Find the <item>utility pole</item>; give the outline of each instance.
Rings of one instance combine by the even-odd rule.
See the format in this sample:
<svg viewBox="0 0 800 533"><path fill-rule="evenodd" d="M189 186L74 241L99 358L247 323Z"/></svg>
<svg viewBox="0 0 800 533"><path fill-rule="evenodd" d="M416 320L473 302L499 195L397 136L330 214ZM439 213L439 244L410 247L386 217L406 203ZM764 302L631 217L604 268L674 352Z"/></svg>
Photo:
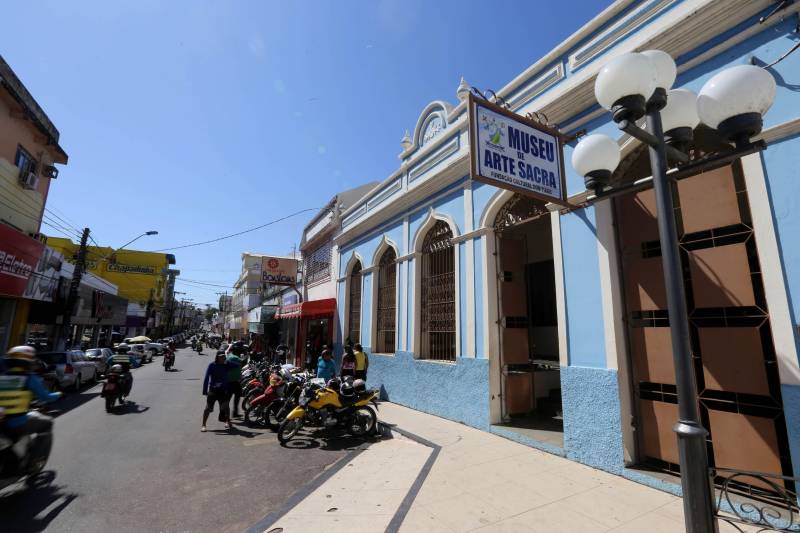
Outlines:
<svg viewBox="0 0 800 533"><path fill-rule="evenodd" d="M59 335L56 340L56 350L62 350L66 349L67 339L70 333L71 325L71 317L77 302L79 287L85 267L87 248L87 242L90 232L89 228L84 228L81 239L79 249L77 253L75 265L65 306L64 313Z"/></svg>

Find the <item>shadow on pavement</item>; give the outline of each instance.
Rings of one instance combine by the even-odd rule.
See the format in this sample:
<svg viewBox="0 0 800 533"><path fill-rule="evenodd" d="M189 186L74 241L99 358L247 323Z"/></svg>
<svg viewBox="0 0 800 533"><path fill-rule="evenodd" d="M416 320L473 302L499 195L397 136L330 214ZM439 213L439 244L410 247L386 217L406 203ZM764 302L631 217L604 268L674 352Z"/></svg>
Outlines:
<svg viewBox="0 0 800 533"><path fill-rule="evenodd" d="M137 414L145 412L151 408L148 406L144 406L140 405L135 402L131 401L126 401L124 404L115 406L113 410L109 414L119 415L130 414Z"/></svg>
<svg viewBox="0 0 800 533"><path fill-rule="evenodd" d="M79 494L64 492L62 487L51 483L55 478L55 471L46 471L42 473L50 476L50 482L44 485L29 488L21 485L19 489L0 494L0 516L2 516L2 530L20 533L36 533L46 530L51 521L59 515L71 502L77 498ZM46 515L40 514L47 509Z"/></svg>
<svg viewBox="0 0 800 533"><path fill-rule="evenodd" d="M100 395L100 390L90 392L68 393L55 402L46 405L46 407L51 410L49 414L55 417L79 407L89 401Z"/></svg>
<svg viewBox="0 0 800 533"><path fill-rule="evenodd" d="M305 430L288 442L281 444L282 447L293 449L312 449L317 448L328 451L348 451L357 449L380 439L376 436L364 437L355 437L343 431L336 431L319 429L315 429L311 431Z"/></svg>
<svg viewBox="0 0 800 533"><path fill-rule="evenodd" d="M210 430L210 432L219 435L226 435L239 436L247 438L251 438L262 435L261 433L244 430L234 425L230 430L226 429L216 429Z"/></svg>

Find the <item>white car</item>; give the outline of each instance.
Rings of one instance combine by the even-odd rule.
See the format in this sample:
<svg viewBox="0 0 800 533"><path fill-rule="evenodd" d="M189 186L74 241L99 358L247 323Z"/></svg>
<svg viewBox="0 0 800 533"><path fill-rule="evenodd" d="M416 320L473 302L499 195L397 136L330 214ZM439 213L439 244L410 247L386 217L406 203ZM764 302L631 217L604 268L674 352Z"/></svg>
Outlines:
<svg viewBox="0 0 800 533"><path fill-rule="evenodd" d="M97 380L98 370L94 362L86 358L83 352L79 350L70 350L58 352L47 352L38 354L38 358L44 362L47 366L47 371L54 373L59 385L60 389L72 388L76 391L79 391L82 385L88 383L93 383Z"/></svg>
<svg viewBox="0 0 800 533"><path fill-rule="evenodd" d="M158 355L162 354L165 348L164 344L156 342L149 342L145 344L147 350L150 350L154 355Z"/></svg>
<svg viewBox="0 0 800 533"><path fill-rule="evenodd" d="M143 364L147 362L152 362L153 358L153 352L147 348L146 344L130 344L130 352L132 356L139 360L139 364Z"/></svg>

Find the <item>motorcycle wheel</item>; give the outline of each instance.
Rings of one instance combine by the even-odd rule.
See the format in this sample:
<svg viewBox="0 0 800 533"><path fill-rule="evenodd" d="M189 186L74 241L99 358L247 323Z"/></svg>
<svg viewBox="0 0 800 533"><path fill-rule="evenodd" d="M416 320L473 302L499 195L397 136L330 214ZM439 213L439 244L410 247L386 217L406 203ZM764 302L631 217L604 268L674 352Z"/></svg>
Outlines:
<svg viewBox="0 0 800 533"><path fill-rule="evenodd" d="M374 410L368 406L361 406L351 416L348 426L348 431L353 435L358 437L365 436L374 431L377 423L377 416Z"/></svg>
<svg viewBox="0 0 800 533"><path fill-rule="evenodd" d="M280 443L284 444L293 438L299 432L302 427L302 418L296 418L294 419L288 419L281 422L278 431L277 437Z"/></svg>
<svg viewBox="0 0 800 533"><path fill-rule="evenodd" d="M272 431L276 431L282 420L281 412L284 401L276 400L271 402L265 411L264 417L265 421L264 425Z"/></svg>
<svg viewBox="0 0 800 533"><path fill-rule="evenodd" d="M106 412L111 412L113 408L115 400L115 396L106 396L105 401L105 408Z"/></svg>
<svg viewBox="0 0 800 533"><path fill-rule="evenodd" d="M250 409L245 410L243 419L245 423L248 427L255 425L262 425L262 415L264 411L263 406L257 406Z"/></svg>

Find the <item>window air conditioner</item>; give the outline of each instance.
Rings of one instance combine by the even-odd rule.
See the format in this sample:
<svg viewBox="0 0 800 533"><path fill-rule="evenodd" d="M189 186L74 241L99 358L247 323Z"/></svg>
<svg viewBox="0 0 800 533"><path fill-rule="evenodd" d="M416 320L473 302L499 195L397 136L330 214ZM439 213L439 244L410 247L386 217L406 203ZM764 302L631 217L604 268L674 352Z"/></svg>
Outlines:
<svg viewBox="0 0 800 533"><path fill-rule="evenodd" d="M20 181L23 188L33 190L37 188L39 179L38 175L32 172L28 172L20 177Z"/></svg>

